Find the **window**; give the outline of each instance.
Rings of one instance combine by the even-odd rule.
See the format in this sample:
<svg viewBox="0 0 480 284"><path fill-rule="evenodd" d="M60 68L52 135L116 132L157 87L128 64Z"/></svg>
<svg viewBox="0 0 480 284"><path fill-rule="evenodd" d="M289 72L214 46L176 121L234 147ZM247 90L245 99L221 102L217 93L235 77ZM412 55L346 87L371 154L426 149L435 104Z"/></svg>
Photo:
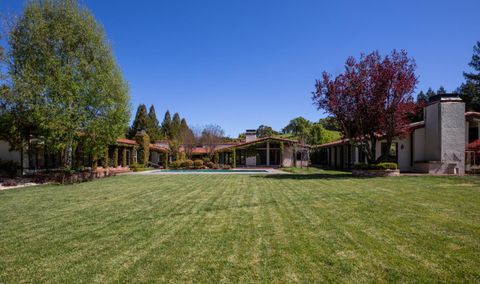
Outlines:
<svg viewBox="0 0 480 284"><path fill-rule="evenodd" d="M470 126L468 136L469 134L468 142L470 143L478 139L479 139L479 130L478 126L474 126L476 127L471 127Z"/></svg>

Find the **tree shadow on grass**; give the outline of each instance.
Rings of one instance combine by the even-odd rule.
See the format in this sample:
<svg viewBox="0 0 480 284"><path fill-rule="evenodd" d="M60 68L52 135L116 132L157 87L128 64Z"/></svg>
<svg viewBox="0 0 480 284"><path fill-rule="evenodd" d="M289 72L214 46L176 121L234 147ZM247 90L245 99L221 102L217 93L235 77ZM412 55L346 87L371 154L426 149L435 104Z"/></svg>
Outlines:
<svg viewBox="0 0 480 284"><path fill-rule="evenodd" d="M326 173L298 174L273 174L261 176L256 176L259 178L273 179L282 180L298 180L321 179L365 179L370 177L358 177L354 176L349 172L338 172L336 173Z"/></svg>

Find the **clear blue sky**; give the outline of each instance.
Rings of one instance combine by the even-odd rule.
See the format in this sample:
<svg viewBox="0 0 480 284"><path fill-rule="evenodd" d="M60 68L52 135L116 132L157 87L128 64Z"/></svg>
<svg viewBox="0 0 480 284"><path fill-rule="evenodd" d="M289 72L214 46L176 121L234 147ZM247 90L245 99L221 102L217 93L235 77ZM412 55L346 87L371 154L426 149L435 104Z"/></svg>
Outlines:
<svg viewBox="0 0 480 284"><path fill-rule="evenodd" d="M430 86L436 89L441 85L451 92L463 81L462 72L467 70L475 42L480 39L480 25L478 21L480 0L453 1L431 0L387 1L383 0L369 1L235 0L192 0L146 1L82 0L104 27L124 75L130 86L133 110L141 102L155 105L158 118L162 120L165 109L180 113L190 125L220 124L230 136L237 136L239 132L265 124L279 130L292 118L299 116L315 121L324 116L313 107L310 96L315 81L324 69L334 74L339 73L347 56L375 50L385 53L393 49L405 49L417 60L420 83L417 88L425 90ZM0 12L18 13L23 5L23 0L0 0Z"/></svg>

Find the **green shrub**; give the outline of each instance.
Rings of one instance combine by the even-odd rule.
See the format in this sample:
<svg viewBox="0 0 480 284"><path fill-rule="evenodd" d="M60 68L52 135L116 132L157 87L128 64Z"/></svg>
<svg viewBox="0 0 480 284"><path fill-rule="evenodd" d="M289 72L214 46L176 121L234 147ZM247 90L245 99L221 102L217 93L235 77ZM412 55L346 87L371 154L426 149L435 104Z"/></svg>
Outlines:
<svg viewBox="0 0 480 284"><path fill-rule="evenodd" d="M143 165L141 165L137 163L134 163L130 165L130 169L135 172L140 171L140 169L144 168Z"/></svg>
<svg viewBox="0 0 480 284"><path fill-rule="evenodd" d="M385 162L383 163L379 163L374 166L376 166L378 170L396 170L398 169L398 165L395 163L389 162Z"/></svg>
<svg viewBox="0 0 480 284"><path fill-rule="evenodd" d="M171 163L170 162L170 166L169 164L170 168L174 169L178 169L182 168L183 164L183 161L179 160L177 160L175 161Z"/></svg>
<svg viewBox="0 0 480 284"><path fill-rule="evenodd" d="M222 167L221 168L225 170L230 170L231 168L231 166L226 164L227 165L222 165Z"/></svg>
<svg viewBox="0 0 480 284"><path fill-rule="evenodd" d="M198 159L193 161L194 165L194 166L196 169L203 168L203 160Z"/></svg>
<svg viewBox="0 0 480 284"><path fill-rule="evenodd" d="M211 160L209 157L203 157L203 159L202 159L204 164L206 164L212 161Z"/></svg>
<svg viewBox="0 0 480 284"><path fill-rule="evenodd" d="M189 169L193 168L194 162L192 160L186 159L188 160L184 160L182 164L183 169L184 168Z"/></svg>
<svg viewBox="0 0 480 284"><path fill-rule="evenodd" d="M395 163L390 162L386 162L384 163L373 164L359 163L354 165L354 169L359 170L396 170L398 169L398 165Z"/></svg>

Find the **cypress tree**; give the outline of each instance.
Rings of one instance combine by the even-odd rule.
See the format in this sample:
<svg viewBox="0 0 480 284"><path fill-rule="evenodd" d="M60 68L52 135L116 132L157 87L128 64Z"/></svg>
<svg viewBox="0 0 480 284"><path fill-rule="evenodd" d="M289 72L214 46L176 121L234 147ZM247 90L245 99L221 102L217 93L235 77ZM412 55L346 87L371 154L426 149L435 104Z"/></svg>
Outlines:
<svg viewBox="0 0 480 284"><path fill-rule="evenodd" d="M148 112L146 130L148 135L149 135L152 142L161 138L160 128L158 118L157 120L155 109L153 105L152 104Z"/></svg>
<svg viewBox="0 0 480 284"><path fill-rule="evenodd" d="M129 137L132 138L135 136L138 131L145 130L147 129L147 112L146 107L144 104L140 104L137 109L136 115L129 132Z"/></svg>
<svg viewBox="0 0 480 284"><path fill-rule="evenodd" d="M171 119L170 112L167 110L164 116L163 123L162 121L161 130L164 138L170 138L171 134L171 127L172 121Z"/></svg>
<svg viewBox="0 0 480 284"><path fill-rule="evenodd" d="M180 134L181 120L179 114L177 113L175 113L173 117L171 125L171 129L170 138L173 139L177 139L178 141Z"/></svg>

